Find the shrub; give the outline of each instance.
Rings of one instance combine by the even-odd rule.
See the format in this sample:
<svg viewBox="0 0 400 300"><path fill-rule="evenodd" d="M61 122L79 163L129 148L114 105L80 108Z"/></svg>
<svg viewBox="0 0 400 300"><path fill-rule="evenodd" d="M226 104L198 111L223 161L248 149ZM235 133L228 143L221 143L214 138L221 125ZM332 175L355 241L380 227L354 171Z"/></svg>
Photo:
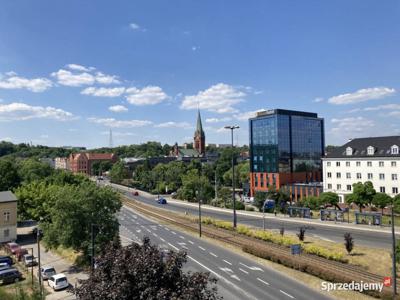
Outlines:
<svg viewBox="0 0 400 300"><path fill-rule="evenodd" d="M337 261L345 263L348 263L348 260L344 258L344 257L343 253L339 252L331 251L327 249L318 246L312 245L304 245L303 243L302 247L303 251L308 254L311 254L331 260Z"/></svg>
<svg viewBox="0 0 400 300"><path fill-rule="evenodd" d="M240 234L249 235L250 231L250 229L246 226L242 225L238 225L236 231Z"/></svg>
<svg viewBox="0 0 400 300"><path fill-rule="evenodd" d="M344 234L345 243L345 247L348 253L349 255L353 249L354 245L353 236L352 238L351 233L348 233L348 232Z"/></svg>
<svg viewBox="0 0 400 300"><path fill-rule="evenodd" d="M231 222L225 221L214 221L214 225L220 228L221 228L229 230L233 230L233 224Z"/></svg>
<svg viewBox="0 0 400 300"><path fill-rule="evenodd" d="M252 206L245 206L245 210L248 211L255 211L255 208Z"/></svg>

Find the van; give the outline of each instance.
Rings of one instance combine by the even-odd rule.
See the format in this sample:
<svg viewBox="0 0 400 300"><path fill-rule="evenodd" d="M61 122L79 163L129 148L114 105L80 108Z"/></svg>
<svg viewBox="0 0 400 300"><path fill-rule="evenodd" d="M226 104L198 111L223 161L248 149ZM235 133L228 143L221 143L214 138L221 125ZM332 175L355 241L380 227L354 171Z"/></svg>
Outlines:
<svg viewBox="0 0 400 300"><path fill-rule="evenodd" d="M63 289L68 287L69 285L67 278L64 274L61 273L56 275L51 276L48 280L48 284L54 291Z"/></svg>

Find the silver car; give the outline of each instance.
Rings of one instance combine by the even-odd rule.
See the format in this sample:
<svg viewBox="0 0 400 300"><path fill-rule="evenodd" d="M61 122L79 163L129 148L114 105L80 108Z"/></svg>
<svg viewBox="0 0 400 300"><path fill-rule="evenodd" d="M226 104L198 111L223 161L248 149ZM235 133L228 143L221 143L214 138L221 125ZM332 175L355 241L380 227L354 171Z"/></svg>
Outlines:
<svg viewBox="0 0 400 300"><path fill-rule="evenodd" d="M51 276L56 275L56 271L54 267L50 266L43 266L45 267L41 267L40 271L41 277L42 275L43 280L48 280Z"/></svg>

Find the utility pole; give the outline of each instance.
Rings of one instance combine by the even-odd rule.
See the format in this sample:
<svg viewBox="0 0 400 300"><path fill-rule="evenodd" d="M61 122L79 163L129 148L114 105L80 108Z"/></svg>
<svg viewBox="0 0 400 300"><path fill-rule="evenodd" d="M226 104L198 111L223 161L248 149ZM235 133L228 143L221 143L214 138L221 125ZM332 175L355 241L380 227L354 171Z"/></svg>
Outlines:
<svg viewBox="0 0 400 300"><path fill-rule="evenodd" d="M394 217L394 203L392 204L391 215L391 219L392 239L392 259L393 285L393 299L397 298L396 297L397 291L396 272L396 243L395 236Z"/></svg>
<svg viewBox="0 0 400 300"><path fill-rule="evenodd" d="M41 265L41 261L40 244L40 231L38 227L37 230L37 239L38 257L38 267L39 275L38 273L39 281L40 294L42 297L43 292L42 285L42 280Z"/></svg>
<svg viewBox="0 0 400 300"><path fill-rule="evenodd" d="M217 193L218 195L217 188L217 170L215 170L215 198L216 200L218 198Z"/></svg>

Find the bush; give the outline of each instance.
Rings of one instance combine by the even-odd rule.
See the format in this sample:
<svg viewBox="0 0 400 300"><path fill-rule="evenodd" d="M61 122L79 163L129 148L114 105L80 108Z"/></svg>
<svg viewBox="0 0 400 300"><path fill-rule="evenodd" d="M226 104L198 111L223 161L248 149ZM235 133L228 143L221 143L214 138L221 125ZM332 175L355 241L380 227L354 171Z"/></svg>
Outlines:
<svg viewBox="0 0 400 300"><path fill-rule="evenodd" d="M236 210L243 210L245 209L245 205L240 201L235 201ZM226 208L232 209L233 208L233 204L231 200L230 202L227 203Z"/></svg>
<svg viewBox="0 0 400 300"><path fill-rule="evenodd" d="M343 253L339 252L331 251L321 247L313 245L304 245L303 243L302 247L303 251L309 254L311 254L331 260L337 261L345 263L348 263L348 260L344 258L344 257Z"/></svg>
<svg viewBox="0 0 400 300"><path fill-rule="evenodd" d="M245 206L245 210L248 211L255 211L255 208L252 206Z"/></svg>
<svg viewBox="0 0 400 300"><path fill-rule="evenodd" d="M346 249L348 253L349 255L353 249L354 245L353 236L352 238L351 233L348 233L348 232L344 234L345 244Z"/></svg>
<svg viewBox="0 0 400 300"><path fill-rule="evenodd" d="M250 231L250 229L246 226L242 225L238 225L236 231L240 234L249 235Z"/></svg>

